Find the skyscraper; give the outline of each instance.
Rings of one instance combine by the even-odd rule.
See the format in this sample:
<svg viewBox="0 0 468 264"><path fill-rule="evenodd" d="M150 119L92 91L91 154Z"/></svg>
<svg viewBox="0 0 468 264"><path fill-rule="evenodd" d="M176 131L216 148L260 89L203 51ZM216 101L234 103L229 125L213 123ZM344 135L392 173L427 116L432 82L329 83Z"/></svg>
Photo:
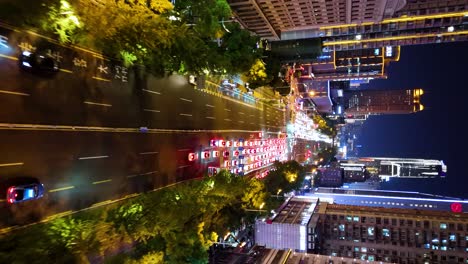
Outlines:
<svg viewBox="0 0 468 264"><path fill-rule="evenodd" d="M324 26L352 23L373 22L378 22L385 18L392 17L394 13L404 7L406 1L402 0L361 0L345 1L341 0L323 1L298 0L294 1L263 0L227 0L242 25L246 28L256 33L260 36L272 40L277 40L282 39L285 32L291 31L293 34L299 30L304 30L317 29Z"/></svg>
<svg viewBox="0 0 468 264"><path fill-rule="evenodd" d="M362 259L392 262L397 263L467 263L468 259L467 253L468 249L468 215L460 213L454 213L419 210L412 210L391 208L342 205L320 203L316 211L320 217L315 230L318 238L316 253L335 256L352 257Z"/></svg>
<svg viewBox="0 0 468 264"><path fill-rule="evenodd" d="M349 116L354 116L378 114L405 114L412 113L423 110L423 106L420 101L420 97L424 94L422 89L414 89L412 90L373 90L351 91L345 92L345 114Z"/></svg>

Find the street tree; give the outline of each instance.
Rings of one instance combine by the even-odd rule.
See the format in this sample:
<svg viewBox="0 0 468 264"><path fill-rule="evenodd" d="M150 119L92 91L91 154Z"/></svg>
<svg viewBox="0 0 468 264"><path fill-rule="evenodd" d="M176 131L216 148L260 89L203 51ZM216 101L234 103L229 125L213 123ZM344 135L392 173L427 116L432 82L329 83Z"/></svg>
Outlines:
<svg viewBox="0 0 468 264"><path fill-rule="evenodd" d="M280 162L275 162L273 170L267 175L264 181L266 188L268 192L274 195L281 193L286 193L298 189L301 185L304 180L305 176L305 172L303 168L300 164L293 160L282 163Z"/></svg>

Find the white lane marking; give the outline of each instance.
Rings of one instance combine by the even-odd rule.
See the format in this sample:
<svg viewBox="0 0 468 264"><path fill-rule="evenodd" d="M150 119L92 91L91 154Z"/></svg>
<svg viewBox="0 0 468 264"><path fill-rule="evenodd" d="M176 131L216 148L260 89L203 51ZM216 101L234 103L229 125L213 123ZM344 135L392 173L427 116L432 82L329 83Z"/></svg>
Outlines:
<svg viewBox="0 0 468 264"><path fill-rule="evenodd" d="M143 152L138 154L143 155L148 155L153 154L157 154L160 152Z"/></svg>
<svg viewBox="0 0 468 264"><path fill-rule="evenodd" d="M250 117L254 117L253 113L252 115L251 113Z"/></svg>
<svg viewBox="0 0 468 264"><path fill-rule="evenodd" d="M229 119L223 119L226 121L232 121Z"/></svg>
<svg viewBox="0 0 468 264"><path fill-rule="evenodd" d="M214 108L214 106L212 105L207 104L204 106Z"/></svg>
<svg viewBox="0 0 468 264"><path fill-rule="evenodd" d="M90 156L88 157L80 157L79 160L83 160L94 159L107 158L110 156Z"/></svg>
<svg viewBox="0 0 468 264"><path fill-rule="evenodd" d="M210 119L215 119L215 117L208 117L208 116L205 118Z"/></svg>
<svg viewBox="0 0 468 264"><path fill-rule="evenodd" d="M58 189L49 190L49 192L55 192L67 190L75 188L74 186L66 186L68 187L56 188Z"/></svg>
<svg viewBox="0 0 468 264"><path fill-rule="evenodd" d="M244 113L242 112L238 112L240 115L244 115Z"/></svg>
<svg viewBox="0 0 468 264"><path fill-rule="evenodd" d="M249 124L253 124L255 123L251 123Z"/></svg>
<svg viewBox="0 0 468 264"><path fill-rule="evenodd" d="M176 151L190 151L192 149L179 149Z"/></svg>
<svg viewBox="0 0 468 264"><path fill-rule="evenodd" d="M113 180L111 179L107 179L105 180L98 181L91 183L94 184L99 184L103 183L110 182Z"/></svg>
<svg viewBox="0 0 468 264"><path fill-rule="evenodd" d="M113 106L110 104L98 103L87 101L83 102L86 104L92 105L96 105L109 107Z"/></svg>
<svg viewBox="0 0 468 264"><path fill-rule="evenodd" d="M181 166L177 167L177 169L186 168L184 167L189 167L192 165L183 165L185 166Z"/></svg>
<svg viewBox="0 0 468 264"><path fill-rule="evenodd" d="M155 94L160 95L162 94L159 92L154 91L145 89L141 89L146 92Z"/></svg>
<svg viewBox="0 0 468 264"><path fill-rule="evenodd" d="M26 96L30 96L30 94L18 92L9 91L5 90L0 90L0 93L8 94L13 95Z"/></svg>
<svg viewBox="0 0 468 264"><path fill-rule="evenodd" d="M180 115L185 116L190 116L191 118L192 114L188 114L180 113Z"/></svg>
<svg viewBox="0 0 468 264"><path fill-rule="evenodd" d="M225 108L225 110L230 112L232 110Z"/></svg>
<svg viewBox="0 0 468 264"><path fill-rule="evenodd" d="M0 164L0 167L15 166L20 166L24 164L23 162L19 162L15 163L8 163Z"/></svg>
<svg viewBox="0 0 468 264"><path fill-rule="evenodd" d="M161 111L157 110L145 109L143 109L144 111L151 112L159 113Z"/></svg>
<svg viewBox="0 0 468 264"><path fill-rule="evenodd" d="M152 172L148 172L139 174L127 175L127 178L131 178L139 176L143 176L152 174L157 173L159 172L157 171L150 171Z"/></svg>
<svg viewBox="0 0 468 264"><path fill-rule="evenodd" d="M239 121L239 123L244 123L244 121Z"/></svg>
<svg viewBox="0 0 468 264"><path fill-rule="evenodd" d="M192 100L184 98L178 98L181 100L189 102L192 102Z"/></svg>

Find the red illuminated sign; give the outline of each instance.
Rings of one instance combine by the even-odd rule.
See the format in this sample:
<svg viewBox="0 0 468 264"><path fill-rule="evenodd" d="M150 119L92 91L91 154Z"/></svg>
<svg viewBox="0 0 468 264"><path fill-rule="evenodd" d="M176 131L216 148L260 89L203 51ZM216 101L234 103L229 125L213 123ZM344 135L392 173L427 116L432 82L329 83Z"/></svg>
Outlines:
<svg viewBox="0 0 468 264"><path fill-rule="evenodd" d="M452 212L459 213L461 213L463 211L462 204L457 202L453 202L455 203L452 203L450 207L451 207Z"/></svg>

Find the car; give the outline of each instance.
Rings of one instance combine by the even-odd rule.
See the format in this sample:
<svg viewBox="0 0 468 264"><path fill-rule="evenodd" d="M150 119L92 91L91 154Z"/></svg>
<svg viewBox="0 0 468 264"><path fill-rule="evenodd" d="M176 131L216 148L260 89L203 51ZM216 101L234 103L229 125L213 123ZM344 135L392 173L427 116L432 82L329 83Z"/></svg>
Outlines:
<svg viewBox="0 0 468 264"><path fill-rule="evenodd" d="M21 69L28 71L42 73L47 73L51 74L55 73L59 71L59 62L52 57L48 55L39 53L35 53L27 51L23 51L19 58L19 65Z"/></svg>
<svg viewBox="0 0 468 264"><path fill-rule="evenodd" d="M8 188L7 193L7 202L11 204L13 204L32 200L36 200L44 196L44 185L40 183L30 183L32 184L20 185L12 186Z"/></svg>

